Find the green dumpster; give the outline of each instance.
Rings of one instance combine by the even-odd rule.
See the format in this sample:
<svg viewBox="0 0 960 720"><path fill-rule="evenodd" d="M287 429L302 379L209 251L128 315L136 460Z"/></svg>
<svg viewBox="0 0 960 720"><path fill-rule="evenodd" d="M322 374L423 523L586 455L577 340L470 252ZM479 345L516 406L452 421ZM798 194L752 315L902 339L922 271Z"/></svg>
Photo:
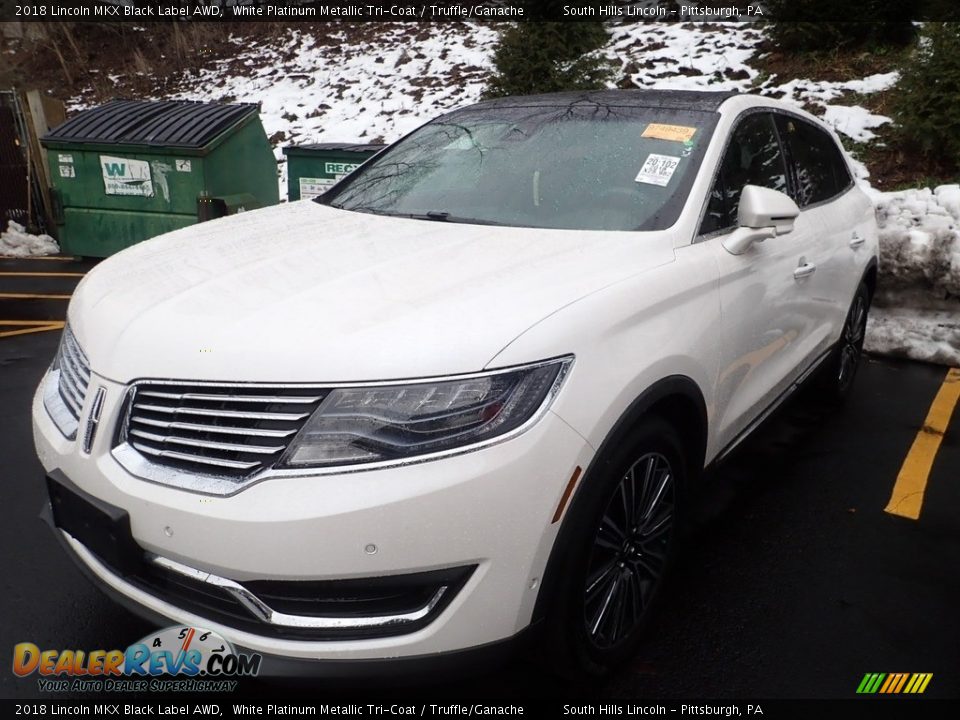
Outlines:
<svg viewBox="0 0 960 720"><path fill-rule="evenodd" d="M361 144L322 143L284 147L283 154L288 158L288 199L291 201L316 197L324 192L342 177L350 172L386 146L379 144Z"/></svg>
<svg viewBox="0 0 960 720"><path fill-rule="evenodd" d="M181 101L115 101L81 112L46 134L40 141L47 150L58 239L65 252L82 256L104 257L143 240L208 219L278 203L277 165L259 118L259 105Z"/></svg>

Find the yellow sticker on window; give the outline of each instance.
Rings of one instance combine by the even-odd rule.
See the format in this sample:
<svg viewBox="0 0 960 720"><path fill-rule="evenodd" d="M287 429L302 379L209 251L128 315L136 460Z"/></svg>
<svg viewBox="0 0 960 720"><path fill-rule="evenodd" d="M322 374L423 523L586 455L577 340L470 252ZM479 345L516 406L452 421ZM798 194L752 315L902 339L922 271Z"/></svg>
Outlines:
<svg viewBox="0 0 960 720"><path fill-rule="evenodd" d="M697 129L694 127L681 126L665 124L651 123L646 127L641 137L681 142L687 142L691 140L695 134Z"/></svg>

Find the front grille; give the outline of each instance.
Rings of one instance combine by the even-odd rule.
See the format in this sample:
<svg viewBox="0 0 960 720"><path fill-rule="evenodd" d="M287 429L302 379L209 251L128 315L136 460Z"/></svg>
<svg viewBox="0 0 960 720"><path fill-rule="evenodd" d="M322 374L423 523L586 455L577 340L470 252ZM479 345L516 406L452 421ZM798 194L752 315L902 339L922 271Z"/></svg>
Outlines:
<svg viewBox="0 0 960 720"><path fill-rule="evenodd" d="M90 379L89 363L68 325L64 330L55 367L59 372L58 393L63 403L74 420L79 420Z"/></svg>
<svg viewBox="0 0 960 720"><path fill-rule="evenodd" d="M120 437L150 462L190 472L238 478L245 478L276 463L291 441L329 391L312 389L259 385L187 385L151 382L137 384L132 391Z"/></svg>
<svg viewBox="0 0 960 720"><path fill-rule="evenodd" d="M76 438L81 414L91 377L88 361L71 330L67 325L62 334L57 354L43 385L43 403L52 421L66 438L72 440Z"/></svg>

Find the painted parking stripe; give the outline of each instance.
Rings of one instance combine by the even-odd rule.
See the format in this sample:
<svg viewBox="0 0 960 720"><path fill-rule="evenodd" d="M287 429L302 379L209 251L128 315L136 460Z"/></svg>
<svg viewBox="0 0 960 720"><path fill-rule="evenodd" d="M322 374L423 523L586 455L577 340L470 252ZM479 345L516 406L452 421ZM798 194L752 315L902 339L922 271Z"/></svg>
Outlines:
<svg viewBox="0 0 960 720"><path fill-rule="evenodd" d="M885 509L887 513L916 520L919 519L928 478L938 451L954 410L960 398L960 369L954 367L948 371L938 392L934 399L924 423L918 432L913 444L905 459L898 476L889 501Z"/></svg>
<svg viewBox="0 0 960 720"><path fill-rule="evenodd" d="M20 293L10 293L0 292L0 299L32 300L34 299L57 300L69 300L71 296L70 294L42 294Z"/></svg>
<svg viewBox="0 0 960 720"><path fill-rule="evenodd" d="M49 324L57 321L49 320L22 320L19 319L15 320L0 320L0 326L33 326Z"/></svg>
<svg viewBox="0 0 960 720"><path fill-rule="evenodd" d="M77 260L77 258L70 256L16 256L0 255L0 261L6 260L11 261L37 261L60 262L73 262Z"/></svg>
<svg viewBox="0 0 960 720"><path fill-rule="evenodd" d="M52 331L58 330L62 330L65 324L63 321L48 321L46 322L19 322L15 323L7 322L0 322L0 326L23 325L25 326L15 330L0 330L0 339L21 335Z"/></svg>
<svg viewBox="0 0 960 720"><path fill-rule="evenodd" d="M15 271L13 272L0 272L0 277L83 277L86 273L78 272L39 272Z"/></svg>

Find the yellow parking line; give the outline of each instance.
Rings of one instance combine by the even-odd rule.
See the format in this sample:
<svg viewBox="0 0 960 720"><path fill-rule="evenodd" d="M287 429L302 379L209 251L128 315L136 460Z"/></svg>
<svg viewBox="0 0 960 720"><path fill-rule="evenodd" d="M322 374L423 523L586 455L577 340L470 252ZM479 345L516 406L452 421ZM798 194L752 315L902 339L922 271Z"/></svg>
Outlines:
<svg viewBox="0 0 960 720"><path fill-rule="evenodd" d="M0 276L5 277L79 277L83 277L85 273L73 272L0 272Z"/></svg>
<svg viewBox="0 0 960 720"><path fill-rule="evenodd" d="M34 326L10 331L0 331L0 338L6 338L20 335L44 332L63 329L65 323L62 321L57 321L53 322L48 322L40 324L34 322Z"/></svg>
<svg viewBox="0 0 960 720"><path fill-rule="evenodd" d="M45 261L68 262L72 262L76 260L76 258L72 256L26 256L22 257L18 256L10 256L0 255L0 261L5 260L19 261L23 260L34 261Z"/></svg>
<svg viewBox="0 0 960 720"><path fill-rule="evenodd" d="M898 475L892 494L885 510L888 513L916 520L920 515L927 482L933 463L955 408L960 398L960 369L952 368L948 372L933 402L923 425L919 431Z"/></svg>
<svg viewBox="0 0 960 720"><path fill-rule="evenodd" d="M54 322L49 320L0 320L0 326L33 326L47 324Z"/></svg>
<svg viewBox="0 0 960 720"><path fill-rule="evenodd" d="M40 294L18 293L0 293L0 299L19 299L23 300L34 299L44 299L65 300L69 300L72 295L66 294Z"/></svg>

